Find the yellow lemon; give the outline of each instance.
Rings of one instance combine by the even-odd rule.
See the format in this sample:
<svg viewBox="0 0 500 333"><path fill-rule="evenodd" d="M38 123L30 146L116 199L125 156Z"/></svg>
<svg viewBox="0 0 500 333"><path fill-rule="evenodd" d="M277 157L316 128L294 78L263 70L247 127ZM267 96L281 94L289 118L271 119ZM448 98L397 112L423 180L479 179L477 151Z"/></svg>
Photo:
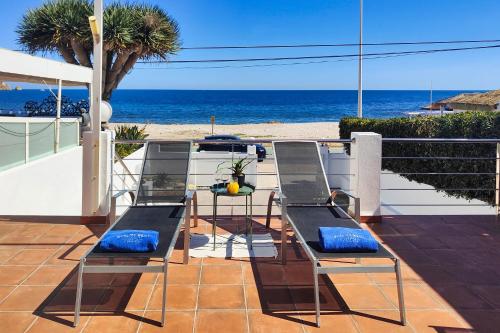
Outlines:
<svg viewBox="0 0 500 333"><path fill-rule="evenodd" d="M238 193L239 189L239 186L237 182L232 182L227 185L227 189L228 193L233 194L234 194Z"/></svg>

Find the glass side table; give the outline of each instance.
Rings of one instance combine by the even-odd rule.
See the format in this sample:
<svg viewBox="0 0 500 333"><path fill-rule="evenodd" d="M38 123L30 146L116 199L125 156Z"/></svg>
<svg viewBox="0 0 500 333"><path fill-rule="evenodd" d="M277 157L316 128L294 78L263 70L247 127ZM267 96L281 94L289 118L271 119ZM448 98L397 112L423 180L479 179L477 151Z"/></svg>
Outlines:
<svg viewBox="0 0 500 333"><path fill-rule="evenodd" d="M252 216L253 212L253 194L255 190L254 186L249 185L245 185L239 189L238 193L233 194L229 193L224 185L220 184L216 184L212 186L211 185L210 190L213 195L213 220L212 235L214 240L213 243L213 249L215 250L216 239L217 217L217 213L218 197L222 196L231 197L245 197L245 235L249 235L250 245L250 249L253 249L252 241L253 233L253 220ZM248 232L250 228L250 235Z"/></svg>

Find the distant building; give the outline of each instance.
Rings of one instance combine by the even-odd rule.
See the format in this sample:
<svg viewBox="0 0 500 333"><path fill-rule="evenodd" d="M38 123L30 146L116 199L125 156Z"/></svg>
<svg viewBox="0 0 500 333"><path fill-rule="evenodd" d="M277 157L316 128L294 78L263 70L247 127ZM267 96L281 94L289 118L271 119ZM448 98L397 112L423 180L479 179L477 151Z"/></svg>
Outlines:
<svg viewBox="0 0 500 333"><path fill-rule="evenodd" d="M0 90L11 90L10 86L9 85L5 83L0 81Z"/></svg>
<svg viewBox="0 0 500 333"><path fill-rule="evenodd" d="M465 93L445 99L439 101L435 103L444 109L450 109L455 112L472 111L500 111L500 90L494 90L484 93Z"/></svg>

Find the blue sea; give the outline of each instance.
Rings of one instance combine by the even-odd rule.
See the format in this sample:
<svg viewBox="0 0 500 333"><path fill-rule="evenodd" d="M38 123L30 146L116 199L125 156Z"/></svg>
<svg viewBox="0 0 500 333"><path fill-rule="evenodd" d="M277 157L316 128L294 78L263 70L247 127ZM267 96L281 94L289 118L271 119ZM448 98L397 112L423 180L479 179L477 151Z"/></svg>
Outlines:
<svg viewBox="0 0 500 333"><path fill-rule="evenodd" d="M216 123L221 124L280 122L286 123L301 122L337 121L346 116L355 116L357 112L357 91L353 90L264 90L116 90L113 95L111 101L113 108L112 122L126 122L180 124L209 123L211 114L216 117ZM430 103L430 91L368 90L363 93L363 117L384 118L404 116L411 111L418 111L421 107ZM29 100L40 101L49 95L50 91L32 90L0 91L0 113L5 114L23 115L24 104ZM87 90L64 89L62 94L76 101L87 98ZM434 101L455 95L467 91L433 91Z"/></svg>

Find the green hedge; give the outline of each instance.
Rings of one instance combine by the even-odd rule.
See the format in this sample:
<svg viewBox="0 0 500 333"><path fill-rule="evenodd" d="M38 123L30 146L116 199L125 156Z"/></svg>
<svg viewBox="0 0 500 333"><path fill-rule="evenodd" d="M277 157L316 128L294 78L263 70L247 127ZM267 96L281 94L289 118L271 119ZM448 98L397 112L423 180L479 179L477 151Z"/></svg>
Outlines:
<svg viewBox="0 0 500 333"><path fill-rule="evenodd" d="M470 199L478 199L489 203L493 205L495 201L495 180L496 164L494 159L471 160L457 159L391 159L386 157L450 157L454 158L465 157L496 158L496 144L432 143L393 143L385 142L383 146L383 168L400 174L407 179L430 185L455 197ZM350 138L351 132L376 132L387 138L500 138L500 112L467 112L436 117L429 116L410 118L374 119L344 118L340 121L340 138ZM472 175L423 175L417 173L475 173ZM492 173L487 175L477 173ZM468 189L464 191L459 189Z"/></svg>

